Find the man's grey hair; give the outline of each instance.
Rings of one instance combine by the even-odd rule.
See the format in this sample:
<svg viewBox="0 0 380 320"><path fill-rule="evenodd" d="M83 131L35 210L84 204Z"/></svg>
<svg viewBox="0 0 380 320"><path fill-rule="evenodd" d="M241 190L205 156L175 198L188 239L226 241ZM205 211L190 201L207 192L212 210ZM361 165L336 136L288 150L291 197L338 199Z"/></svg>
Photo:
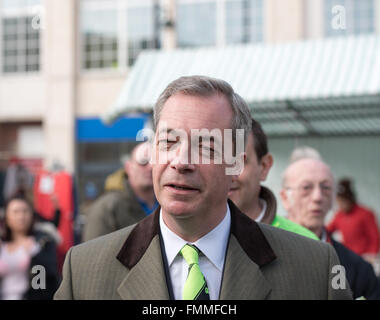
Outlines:
<svg viewBox="0 0 380 320"><path fill-rule="evenodd" d="M153 115L154 121L154 129L156 130L164 104L172 96L178 93L192 96L209 97L216 94L221 94L225 96L230 104L234 115L232 121L231 127L233 135L233 141L235 144L236 129L244 129L244 141L246 145L248 135L251 130L251 115L247 104L242 97L235 93L230 84L223 80L205 76L193 75L195 76L185 76L171 82L161 94L156 102Z"/></svg>

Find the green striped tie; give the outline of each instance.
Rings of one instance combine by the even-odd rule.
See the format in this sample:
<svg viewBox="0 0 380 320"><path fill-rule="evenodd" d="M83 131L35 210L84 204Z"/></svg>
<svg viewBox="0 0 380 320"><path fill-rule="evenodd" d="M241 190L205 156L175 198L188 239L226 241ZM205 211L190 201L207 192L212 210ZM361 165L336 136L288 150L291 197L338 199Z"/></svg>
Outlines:
<svg viewBox="0 0 380 320"><path fill-rule="evenodd" d="M189 266L188 270L188 274L183 290L183 300L209 300L209 294L207 284L198 264L199 252L198 248L190 244L186 244L180 251L180 252Z"/></svg>

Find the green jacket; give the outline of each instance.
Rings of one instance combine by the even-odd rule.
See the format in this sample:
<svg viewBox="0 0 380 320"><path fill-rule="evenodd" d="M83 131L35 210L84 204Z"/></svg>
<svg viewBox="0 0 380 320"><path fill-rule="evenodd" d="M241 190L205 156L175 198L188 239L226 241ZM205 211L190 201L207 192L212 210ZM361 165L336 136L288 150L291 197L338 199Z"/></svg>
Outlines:
<svg viewBox="0 0 380 320"><path fill-rule="evenodd" d="M275 197L271 191L267 187L261 186L259 197L265 201L267 205L267 208L264 216L261 222L292 232L302 235L315 240L320 240L313 232L308 229L285 218L276 214L277 205Z"/></svg>
<svg viewBox="0 0 380 320"><path fill-rule="evenodd" d="M285 218L281 216L276 215L271 225L285 230L299 234L303 236L308 237L315 240L319 240L319 238L311 231L304 227Z"/></svg>

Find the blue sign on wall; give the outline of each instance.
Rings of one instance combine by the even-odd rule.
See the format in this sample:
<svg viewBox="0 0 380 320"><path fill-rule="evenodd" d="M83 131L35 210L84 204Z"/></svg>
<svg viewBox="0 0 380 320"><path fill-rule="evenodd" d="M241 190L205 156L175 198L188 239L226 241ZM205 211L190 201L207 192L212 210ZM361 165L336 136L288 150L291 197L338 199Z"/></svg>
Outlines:
<svg viewBox="0 0 380 320"><path fill-rule="evenodd" d="M145 124L149 119L149 115L144 115L140 116L122 117L110 125L104 124L100 118L77 118L76 123L76 138L78 142L102 142L125 141L135 141L137 133L139 130L143 129Z"/></svg>

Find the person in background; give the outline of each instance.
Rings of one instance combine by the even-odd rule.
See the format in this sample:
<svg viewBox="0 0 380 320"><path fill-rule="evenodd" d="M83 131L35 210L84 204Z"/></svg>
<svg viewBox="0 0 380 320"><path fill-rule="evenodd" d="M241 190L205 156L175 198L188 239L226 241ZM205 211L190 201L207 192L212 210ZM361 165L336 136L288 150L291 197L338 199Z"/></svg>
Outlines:
<svg viewBox="0 0 380 320"><path fill-rule="evenodd" d="M114 189L99 197L87 210L83 233L83 241L87 241L123 228L139 221L151 213L157 208L158 204L153 191L152 170L149 160L150 158L151 144L147 142L138 144L133 150L130 157L125 161L123 178L124 182L124 190L120 190Z"/></svg>
<svg viewBox="0 0 380 320"><path fill-rule="evenodd" d="M348 248L372 262L372 258L376 257L379 251L380 241L379 230L374 213L370 210L358 204L355 193L352 187L352 183L350 179L342 179L338 182L336 199L338 206L338 211L336 212L334 217L327 227L327 229L330 233L334 233L336 231L340 231L343 237L343 244Z"/></svg>
<svg viewBox="0 0 380 320"><path fill-rule="evenodd" d="M264 223L314 239L318 241L318 237L308 229L285 218L276 214L277 204L276 199L271 190L261 185L261 181L265 181L273 163L273 158L268 149L267 137L261 126L256 120L252 119L252 130L248 137L246 152L247 156L244 165L244 169L237 179L233 184L228 197L236 204L239 209L255 221Z"/></svg>
<svg viewBox="0 0 380 320"><path fill-rule="evenodd" d="M372 266L366 261L343 245L336 241L326 232L325 223L325 218L332 206L335 194L334 179L330 169L322 160L312 157L298 158L287 167L283 176L283 183L281 193L281 197L284 207L288 213L288 218L293 221L304 226L312 231L323 241L329 243L333 246L337 253L341 264L345 269L347 279L355 299L363 297L367 299L380 299L380 283L375 274Z"/></svg>
<svg viewBox="0 0 380 320"><path fill-rule="evenodd" d="M59 282L55 241L49 235L34 229L34 218L32 206L26 199L21 196L13 196L7 200L5 207L5 232L0 244L0 297L4 300L19 300L23 299L34 300L51 300L59 285ZM33 278L39 275L40 277L38 282L41 286L33 287ZM36 266L43 267L44 271L37 272L32 268Z"/></svg>

